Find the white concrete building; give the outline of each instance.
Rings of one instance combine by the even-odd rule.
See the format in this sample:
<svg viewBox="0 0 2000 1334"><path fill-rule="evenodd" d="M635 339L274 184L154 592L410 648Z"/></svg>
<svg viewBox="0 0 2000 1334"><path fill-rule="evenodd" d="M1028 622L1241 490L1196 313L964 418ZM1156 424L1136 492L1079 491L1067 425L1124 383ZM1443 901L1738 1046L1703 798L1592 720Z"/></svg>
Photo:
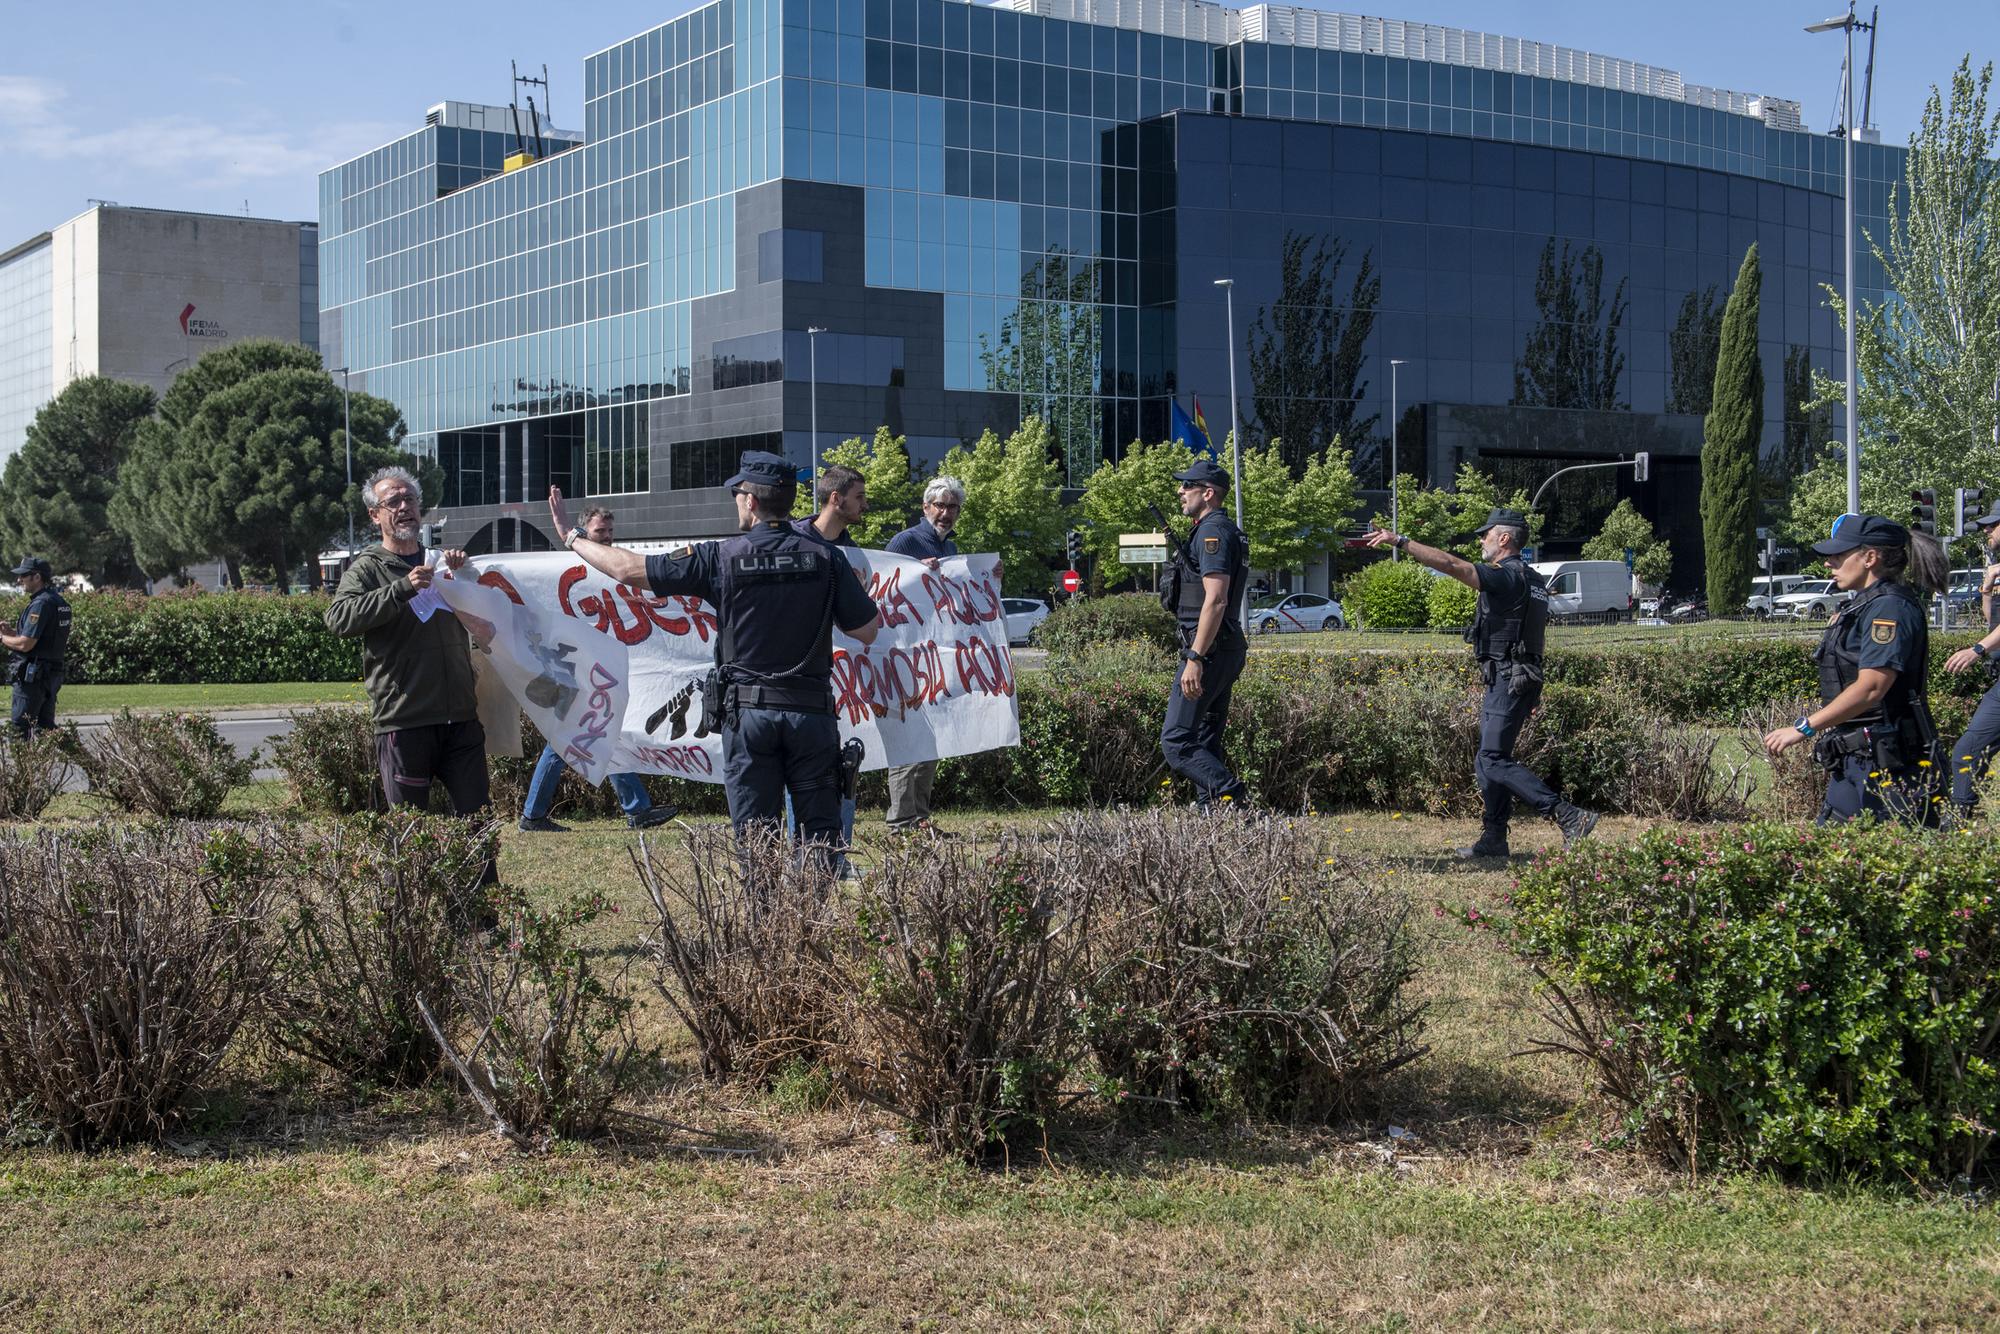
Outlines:
<svg viewBox="0 0 2000 1334"><path fill-rule="evenodd" d="M97 373L164 391L176 374L206 352L245 338L269 336L318 348L317 224L98 204L73 219L0 253L0 465L19 448L36 411L75 379Z"/></svg>

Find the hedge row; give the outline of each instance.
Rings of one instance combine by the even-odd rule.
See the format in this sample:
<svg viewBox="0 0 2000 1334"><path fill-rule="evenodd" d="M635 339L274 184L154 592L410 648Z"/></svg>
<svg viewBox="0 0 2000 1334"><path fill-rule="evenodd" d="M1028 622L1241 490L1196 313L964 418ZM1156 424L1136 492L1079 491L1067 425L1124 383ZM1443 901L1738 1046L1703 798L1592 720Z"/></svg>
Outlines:
<svg viewBox="0 0 2000 1334"><path fill-rule="evenodd" d="M322 594L182 593L149 596L121 589L70 596L73 616L66 677L70 683L127 684L169 684L357 681L361 673L360 641L335 638L324 626L328 597ZM16 621L26 600L18 596L0 600L0 618Z"/></svg>

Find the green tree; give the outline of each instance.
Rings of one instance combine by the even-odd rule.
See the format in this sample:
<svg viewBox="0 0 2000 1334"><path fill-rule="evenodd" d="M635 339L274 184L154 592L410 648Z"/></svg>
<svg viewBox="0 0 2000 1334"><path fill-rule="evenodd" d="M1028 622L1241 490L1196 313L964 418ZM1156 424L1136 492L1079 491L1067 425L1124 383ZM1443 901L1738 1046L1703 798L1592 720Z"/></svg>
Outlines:
<svg viewBox="0 0 2000 1334"><path fill-rule="evenodd" d="M1619 345L1619 332L1629 304L1625 297L1626 283L1621 278L1607 304L1602 295L1603 255L1593 243L1574 256L1566 240L1558 258L1555 238L1550 238L1543 251L1534 290L1538 319L1516 363L1514 404L1525 406L1615 410L1626 406L1619 391L1626 359Z"/></svg>
<svg viewBox="0 0 2000 1334"><path fill-rule="evenodd" d="M853 437L821 453L822 467L843 466L854 469L865 477L869 508L867 515L850 530L859 546L881 549L891 537L914 522L921 509L922 485L914 478L904 436L894 434L885 426L878 427L871 441Z"/></svg>
<svg viewBox="0 0 2000 1334"><path fill-rule="evenodd" d="M1674 327L1669 334L1671 381L1667 411L1673 413L1704 415L1709 411L1720 336L1722 311L1716 300L1716 288L1712 284L1700 294L1690 292L1684 297Z"/></svg>
<svg viewBox="0 0 2000 1334"><path fill-rule="evenodd" d="M320 354L301 345L270 338L254 338L234 343L206 354L177 376L159 403L159 416L176 430L184 429L210 396L269 370L322 370Z"/></svg>
<svg viewBox="0 0 2000 1334"><path fill-rule="evenodd" d="M105 512L140 425L151 417L157 402L151 389L92 375L72 382L39 410L27 430L25 441L0 474L0 534L13 557L30 552L46 557L58 572L81 572L98 586L137 586L145 581L128 538L113 528Z"/></svg>
<svg viewBox="0 0 2000 1334"><path fill-rule="evenodd" d="M1079 482L1090 475L1102 455L1101 369L1103 336L1098 263L1052 246L1021 279L1020 299L1003 318L996 344L981 337L981 356L991 390L1020 395L1023 413L1041 418L1060 447L1065 479Z"/></svg>
<svg viewBox="0 0 2000 1334"><path fill-rule="evenodd" d="M1038 417L1030 416L1005 441L988 429L970 449L960 445L949 452L940 465L940 473L958 477L966 486L965 503L955 536L961 552L995 552L1003 561L1003 585L1009 592L1032 593L1047 589L1056 562L1062 559L1066 521L1060 498L1063 477L1050 427Z"/></svg>
<svg viewBox="0 0 2000 1334"><path fill-rule="evenodd" d="M1109 572L1117 569L1120 534L1158 532L1159 524L1147 506L1149 502L1171 521L1180 514L1177 485L1172 474L1186 469L1194 459L1192 451L1175 439L1154 444L1134 443L1117 463L1102 462L1086 481L1078 508L1084 521L1085 548L1107 572L1106 583L1117 582Z"/></svg>
<svg viewBox="0 0 2000 1334"><path fill-rule="evenodd" d="M1382 285L1369 254L1363 254L1343 303L1336 285L1348 251L1346 243L1288 231L1282 243L1280 301L1273 307L1260 308L1250 330L1248 353L1255 416L1268 446L1282 443L1285 463L1297 474L1318 451L1373 432L1378 416L1356 419L1356 411L1368 388L1361 371Z"/></svg>
<svg viewBox="0 0 2000 1334"><path fill-rule="evenodd" d="M1893 297L1864 307L1856 324L1858 420L1864 495L1905 492L1912 487L1993 486L2000 473L2000 191L1992 162L2000 148L2000 115L1987 111L1993 68L1990 62L1975 75L1967 57L1953 74L1948 100L1934 87L1907 155L1904 180L1890 190L1887 238L1868 237ZM1845 400L1842 383L1820 375L1816 403L1830 406ZM1849 316L1839 295L1828 288L1831 303L1844 326ZM1908 505L1905 495L1888 510L1898 514Z"/></svg>
<svg viewBox="0 0 2000 1334"><path fill-rule="evenodd" d="M1270 570L1297 570L1339 544L1342 533L1351 523L1358 497L1351 454L1334 443L1328 449L1305 458L1296 477L1279 440L1264 448L1243 451L1243 512L1251 567Z"/></svg>
<svg viewBox="0 0 2000 1334"><path fill-rule="evenodd" d="M1539 513L1528 513L1529 495L1521 489L1503 497L1493 478L1468 462L1462 465L1451 489L1421 487L1413 475L1403 474L1396 479L1400 532L1420 542L1477 561L1481 545L1475 534L1493 508L1506 507L1524 512L1530 524L1530 546L1538 541L1545 516ZM1385 529L1391 525L1387 511L1372 516L1373 526Z"/></svg>
<svg viewBox="0 0 2000 1334"><path fill-rule="evenodd" d="M1600 532L1584 544L1581 554L1587 560L1623 560L1627 550L1633 553L1633 572L1643 583L1662 587L1671 575L1672 559L1670 544L1657 537L1651 521L1637 511L1629 499L1621 499L1608 516Z"/></svg>
<svg viewBox="0 0 2000 1334"><path fill-rule="evenodd" d="M1758 341L1761 281L1758 247L1753 243L1747 250L1725 307L1711 409L1705 420L1701 496L1708 605L1719 614L1743 607L1755 575L1755 537L1759 477L1758 458L1763 422L1764 377Z"/></svg>

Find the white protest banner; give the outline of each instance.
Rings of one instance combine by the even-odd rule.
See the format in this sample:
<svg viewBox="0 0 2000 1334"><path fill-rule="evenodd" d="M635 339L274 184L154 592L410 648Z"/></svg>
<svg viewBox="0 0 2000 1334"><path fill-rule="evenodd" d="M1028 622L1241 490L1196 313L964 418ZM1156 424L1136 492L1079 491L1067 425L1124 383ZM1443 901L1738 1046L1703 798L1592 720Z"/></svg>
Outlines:
<svg viewBox="0 0 2000 1334"><path fill-rule="evenodd" d="M611 772L651 772L721 782L720 737L695 738L698 699L687 713L688 732L676 740L666 719L649 736L644 724L714 662L715 610L698 597L664 596L613 583L569 552L500 554L478 558L437 586L443 599L465 620L497 675L558 752L593 783ZM867 649L834 629L832 686L841 734L864 740L864 770L1013 746L1019 739L1012 663L994 555L949 557L933 572L924 563L879 551L844 548L882 615L883 627Z"/></svg>

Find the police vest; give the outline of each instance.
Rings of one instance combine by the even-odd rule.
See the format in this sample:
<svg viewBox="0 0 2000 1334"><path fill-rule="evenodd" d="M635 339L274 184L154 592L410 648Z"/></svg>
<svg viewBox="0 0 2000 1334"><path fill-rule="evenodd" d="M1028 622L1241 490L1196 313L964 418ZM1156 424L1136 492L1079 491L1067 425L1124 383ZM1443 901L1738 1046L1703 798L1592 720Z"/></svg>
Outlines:
<svg viewBox="0 0 2000 1334"><path fill-rule="evenodd" d="M1829 703L1859 678L1858 643L1850 645L1849 629L1863 618L1866 609L1879 599L1900 599L1918 610L1918 638L1912 649L1912 661L1919 664L1928 663L1928 635L1923 623L1923 603L1904 583L1884 580L1851 599L1827 629L1815 654L1822 702ZM1850 725L1882 721L1899 722L1925 706L1926 682L1922 665L1914 670L1899 673L1877 709L1848 721Z"/></svg>
<svg viewBox="0 0 2000 1334"><path fill-rule="evenodd" d="M35 595L24 610L21 620L23 628L30 617L39 610L39 619L36 626L37 643L34 650L25 654L15 653L11 656L18 660L43 663L53 668L64 665L67 643L71 630L73 610L70 604L51 588Z"/></svg>
<svg viewBox="0 0 2000 1334"><path fill-rule="evenodd" d="M1206 515L1194 528L1187 543L1179 548L1161 590L1162 604L1185 630L1197 626L1206 600L1205 581L1195 554L1195 544L1203 540L1202 526L1207 520ZM1231 602L1218 633L1226 635L1238 629L1234 606L1247 569L1247 551L1240 532L1232 523L1227 534L1208 534L1232 542L1232 559L1228 573Z"/></svg>
<svg viewBox="0 0 2000 1334"><path fill-rule="evenodd" d="M725 684L730 687L734 701L743 706L831 712L831 627L838 570L832 562L846 560L819 540L788 531L780 542L756 541L747 536L726 540L718 550L718 655Z"/></svg>
<svg viewBox="0 0 2000 1334"><path fill-rule="evenodd" d="M1473 625L1465 635L1466 642L1473 644L1477 659L1502 661L1519 658L1539 662L1543 656L1550 605L1546 579L1522 561L1526 582L1526 594L1519 606L1503 610L1495 607L1489 591L1482 586L1479 592Z"/></svg>

